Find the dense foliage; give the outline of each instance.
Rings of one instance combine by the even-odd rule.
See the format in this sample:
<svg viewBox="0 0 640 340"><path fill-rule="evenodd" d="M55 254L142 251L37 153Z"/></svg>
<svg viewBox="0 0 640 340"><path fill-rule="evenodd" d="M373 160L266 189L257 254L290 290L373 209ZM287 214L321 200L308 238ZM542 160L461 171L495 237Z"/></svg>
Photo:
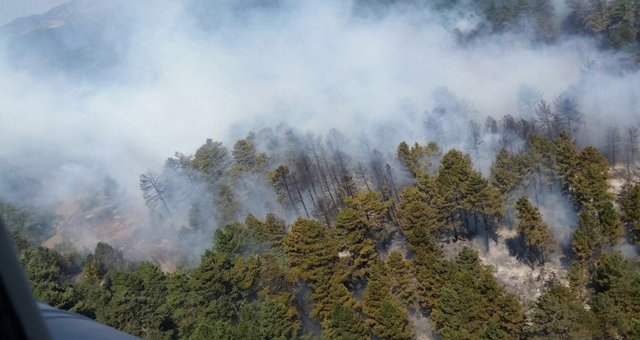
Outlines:
<svg viewBox="0 0 640 340"><path fill-rule="evenodd" d="M475 169L470 156L456 149L442 153L435 142L425 145L401 143L397 150L397 164L411 179L408 183L397 180L387 164L373 154L366 173L362 164L354 167L349 157L337 148L327 152L321 144L311 143L288 156L283 163L273 164L279 156L256 150L254 133L236 143L230 156L222 144L209 140L192 156L177 155L169 159L163 173L141 175L141 191L157 219L173 227L183 203L175 197L187 197L188 225L178 231L183 237L206 229L205 224L227 223L213 232L211 246L196 264L165 273L153 262L129 263L118 249L102 242L88 255L62 249L57 251L38 246L42 239L33 235L50 235L54 218L4 202L0 211L12 230L18 253L36 297L55 307L71 310L144 338L247 339L284 339L301 337L407 339L417 336L416 317L428 317L436 333L446 339L472 338L513 339L536 337L569 338L617 337L632 338L640 336L640 265L636 259L623 258L614 246L624 240L638 242L639 184L630 182L622 188L617 204L608 183L611 176L606 159L593 147L578 149L570 134L562 132L547 138L534 133L520 152L498 151L488 179ZM515 229L514 256L532 268L543 266L552 255L568 258L569 283L549 280L539 298L531 303L506 290L474 249L466 246L451 255L446 252L450 245L476 238L488 249L498 242L502 228ZM298 215L291 224L271 213L260 219L248 213L242 223L238 220L243 204L237 196L242 190L224 191L243 184L247 176L272 184L281 205ZM570 246L560 247L534 202L555 186L571 201L580 215ZM194 200L187 183L204 183L206 193ZM210 204L220 211L213 222L197 212ZM391 248L393 242L401 242L401 248Z"/></svg>
<svg viewBox="0 0 640 340"><path fill-rule="evenodd" d="M335 129L322 136L302 134L284 125L250 133L229 146L209 138L189 155L177 152L158 169L139 174L138 186L155 232L146 243L171 244L171 267L151 255L143 262L129 261L118 244L96 243L94 250L78 250L64 243L51 250L43 244L59 233L60 215L23 203L0 201L0 216L7 224L35 297L55 307L72 311L141 337L152 339L280 339L303 338L342 339L405 339L435 335L445 339L589 339L593 338L640 339L640 263L636 252L640 243L640 184L637 180L640 134L638 127L601 127L605 136L593 146L579 145L575 138L587 129L584 115L571 88L547 102L537 90L523 85L518 94L518 112L475 122L476 113L445 87L434 91L434 106L422 122L431 141L401 141L392 154L363 137L357 147ZM566 39L588 37L632 63L640 61L640 0L566 0L566 15L557 15L552 0L355 0L354 11L383 17L387 12L425 6L441 16L462 50L490 36L508 40L529 39L534 48ZM525 270L538 289L531 300L503 281L487 258L498 246L506 246L511 265ZM121 194L114 180L107 178L102 192L86 199L79 211L86 212L99 200L107 202L100 218L112 222ZM559 196L576 222L551 223L541 204L546 196ZM12 191L29 185L14 180ZM193 249L205 239L207 250ZM559 277L543 275L547 268ZM381 128L378 140L388 137ZM203 8L202 17L212 15Z"/></svg>
<svg viewBox="0 0 640 340"><path fill-rule="evenodd" d="M552 43L568 36L589 36L597 39L603 48L629 51L638 57L640 37L640 26L638 19L640 11L640 3L636 0L564 0L564 6L560 6L558 2L550 0L437 0L425 1L403 0L358 0L357 4L366 11L382 8L406 8L427 6L437 11L452 12L462 17L466 16L478 18L478 24L472 28L454 29L460 43L469 43L491 34L529 31L534 44Z"/></svg>

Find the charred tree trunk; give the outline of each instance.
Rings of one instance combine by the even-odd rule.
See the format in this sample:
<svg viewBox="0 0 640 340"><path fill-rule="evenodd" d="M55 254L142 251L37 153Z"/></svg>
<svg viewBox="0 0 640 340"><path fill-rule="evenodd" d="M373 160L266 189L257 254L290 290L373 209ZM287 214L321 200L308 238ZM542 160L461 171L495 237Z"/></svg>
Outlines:
<svg viewBox="0 0 640 340"><path fill-rule="evenodd" d="M307 190L310 198L312 202L312 206L315 207L316 207L316 203L315 202L314 197L309 186L307 186Z"/></svg>
<svg viewBox="0 0 640 340"><path fill-rule="evenodd" d="M363 168L362 163L359 162L358 165L359 173L369 193L370 191L371 193L371 189L366 178L366 175Z"/></svg>
<svg viewBox="0 0 640 340"><path fill-rule="evenodd" d="M344 205L341 197L338 191L338 185L337 183L338 181L334 173L327 160L326 155L322 147L321 146L320 150L322 157L324 163L330 178L332 185L334 193L338 196L338 202L340 206Z"/></svg>
<svg viewBox="0 0 640 340"><path fill-rule="evenodd" d="M300 215L299 209L298 209L292 196L291 191L288 184L288 181L283 177L282 181L286 191L289 199L293 206L297 216L299 217Z"/></svg>
<svg viewBox="0 0 640 340"><path fill-rule="evenodd" d="M294 180L294 185L296 189L296 191L300 200L306 215L307 219L311 218L310 217L309 213L303 198L295 176L294 175L293 182Z"/></svg>
<svg viewBox="0 0 640 340"><path fill-rule="evenodd" d="M391 167L387 162L386 167L387 173L389 177L392 189L393 189L394 195L397 203L398 202L400 201L398 191L395 182L394 182L391 170Z"/></svg>
<svg viewBox="0 0 640 340"><path fill-rule="evenodd" d="M485 234L485 248L488 253L490 249L489 242L489 237L493 237L493 225L489 225L487 217L484 213L483 215L483 219Z"/></svg>
<svg viewBox="0 0 640 340"><path fill-rule="evenodd" d="M314 155L314 160L315 158L317 169L318 167L319 176L321 176L322 180L324 183L326 188L326 192L327 192L333 204L333 206L337 206L336 202L331 192L331 189L324 173L322 170L321 163L320 165L319 157L316 151L315 147L312 146L312 151ZM324 191L323 189L323 193L324 195Z"/></svg>
<svg viewBox="0 0 640 340"><path fill-rule="evenodd" d="M162 184L158 182L160 180L159 177L150 172L147 173L140 176L140 188L143 192L143 196L145 201L150 208L152 208L155 202L160 202L163 208L167 215L170 224L172 228L177 229L177 228L174 222L172 214L166 201L164 197L165 189Z"/></svg>
<svg viewBox="0 0 640 340"><path fill-rule="evenodd" d="M379 192L382 193L384 192L384 187L383 189L384 184L384 180L378 165L377 165L375 161L372 160L371 168L372 168L376 182L378 189Z"/></svg>
<svg viewBox="0 0 640 340"><path fill-rule="evenodd" d="M318 195L315 187L314 178L313 174L309 165L309 161L307 157L305 156L303 160L303 167L307 177L308 177L311 188L315 196L317 197Z"/></svg>

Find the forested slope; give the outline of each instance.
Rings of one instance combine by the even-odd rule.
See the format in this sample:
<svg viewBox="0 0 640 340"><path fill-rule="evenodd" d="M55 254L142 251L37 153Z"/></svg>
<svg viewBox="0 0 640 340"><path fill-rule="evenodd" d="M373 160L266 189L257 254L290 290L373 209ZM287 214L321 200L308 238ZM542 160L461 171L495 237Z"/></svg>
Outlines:
<svg viewBox="0 0 640 340"><path fill-rule="evenodd" d="M470 156L458 150L442 150L433 142L424 145L401 143L393 157L383 160L373 151L369 164L358 164L341 151L307 139L306 149L280 156L273 150L258 151L255 146L259 139L269 137L279 147L286 141L300 141L291 129L283 136L261 132L236 142L229 153L223 145L209 140L191 156L179 154L167 160L163 173L141 175L140 186L151 210L156 214L159 229L168 228L187 241L190 235L206 235L215 221L225 224L214 231L213 242L198 262L166 273L152 262L129 263L118 250L101 242L91 254L50 250L26 241L35 225L39 218L3 205L3 215L13 227L19 254L37 297L54 306L82 313L125 331L148 338L175 337L214 338L283 338L302 337L403 339L438 334L444 338L617 337L633 338L639 335L640 283L637 255L621 254L619 244L638 242L640 201L639 184L630 180L615 194L608 182L612 179L606 158L594 147L578 148L569 133L561 132L548 138L533 133L520 153L499 150L487 177L475 169ZM532 301L500 283L494 275L495 268L483 263L479 255L502 243L523 266L542 268L554 258L560 258L561 268L550 277L538 278L541 293ZM568 244L558 241L536 206L535 200L558 187L578 215L577 226L561 226L573 231ZM277 192L276 202L259 202L280 207L260 218L244 213L247 203L241 195L258 195L259 182L269 183ZM412 322L425 316L430 320L434 334L426 334ZM454 247L471 239L480 240L483 247ZM188 225L177 226L176 215L188 214ZM291 224L276 215L284 211L293 212ZM187 183L203 188L189 194ZM210 208L221 213L210 216L202 212ZM513 237L501 236L506 229Z"/></svg>
<svg viewBox="0 0 640 340"><path fill-rule="evenodd" d="M75 312L147 339L530 339L640 339L640 63L640 0L355 0L351 1L225 0L146 1L74 0L40 15L18 19L0 28L0 114L0 217L6 222L36 298L55 307Z"/></svg>

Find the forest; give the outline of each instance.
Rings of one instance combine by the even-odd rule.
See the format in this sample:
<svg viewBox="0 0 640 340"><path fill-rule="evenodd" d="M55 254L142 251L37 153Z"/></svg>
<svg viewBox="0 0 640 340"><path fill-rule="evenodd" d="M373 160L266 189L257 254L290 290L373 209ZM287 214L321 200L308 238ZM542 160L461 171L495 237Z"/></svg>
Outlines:
<svg viewBox="0 0 640 340"><path fill-rule="evenodd" d="M580 89L572 88L551 97L532 87L519 87L516 109L508 113L479 114L460 95L442 86L433 91L433 106L403 125L378 127L367 135L344 129L313 130L293 124L268 122L257 128L233 127L244 135L230 142L223 137L203 138L199 148L174 153L158 167L134 174L136 187L100 172L100 188L51 207L33 203L45 185L4 164L0 153L0 195L0 216L7 226L35 297L54 307L75 312L141 338L154 339L640 339L640 127L637 104L605 127L593 122L594 109L606 121L608 107L589 108ZM353 10L362 17L383 17L400 8L425 8L443 15L463 8L481 21L471 29L450 31L459 49L469 48L510 32L527 36L533 46L549 46L575 37L593 40L599 51L616 55L615 67L621 78L637 69L640 58L640 1L631 0L563 1L568 14L559 22L553 0L419 1L358 0ZM417 140L401 126L415 125L427 137ZM131 191L141 204L131 204ZM584 73L601 66L585 65ZM405 140L388 147L399 135Z"/></svg>
<svg viewBox="0 0 640 340"><path fill-rule="evenodd" d="M625 173L626 180L618 192L612 191L610 164L604 154L590 146L579 148L568 130L568 120L552 111L558 130L544 128L548 105L541 101L538 120L517 122L514 134L527 140L518 153L499 148L487 177L474 168L470 155L455 149L441 150L437 143L401 143L390 160L374 149L366 164L355 162L334 143L301 137L288 128L282 136L269 130L251 134L235 143L229 152L222 143L208 140L192 155L177 154L167 160L162 172L141 174L139 186L151 212L157 217L158 228L171 228L184 240L212 229L211 220L218 219L211 244L194 266L186 263L167 273L154 261L129 262L118 249L101 242L88 255L69 249L52 250L38 245L38 236L51 225L52 217L34 214L4 202L1 213L12 228L15 243L36 297L53 306L77 312L144 338L260 339L310 337L337 339L409 339L426 330L414 327L415 319L428 316L427 331L445 338L634 338L640 335L640 263L636 255L623 254L618 245L640 243L640 184L631 179L635 170ZM565 269L547 277L538 277L541 294L530 301L502 284L467 240L478 238L487 249L505 241L512 256L531 269L543 267L557 257ZM536 199L558 187L579 217L568 244L559 244L536 206ZM276 202L296 215L291 224L272 212L259 219L245 212L243 195L260 195L255 189L258 181L269 183L276 193ZM508 117L497 123L489 119L482 133L513 128ZM620 153L632 164L636 164L637 141L633 138ZM261 153L255 146L268 140L273 149ZM187 214L188 225L175 225L179 213ZM504 228L515 231L511 238L501 237ZM457 243L463 244L453 253L449 250ZM219 214L207 215L213 206Z"/></svg>

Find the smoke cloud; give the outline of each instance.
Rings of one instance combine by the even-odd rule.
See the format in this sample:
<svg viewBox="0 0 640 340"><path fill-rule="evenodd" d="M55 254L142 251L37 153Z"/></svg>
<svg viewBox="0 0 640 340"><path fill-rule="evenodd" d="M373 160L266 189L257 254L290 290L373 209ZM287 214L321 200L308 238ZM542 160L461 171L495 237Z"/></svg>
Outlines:
<svg viewBox="0 0 640 340"><path fill-rule="evenodd" d="M101 188L107 175L119 183L123 205L143 206L138 186L139 175L150 169L158 169L175 150L190 154L208 138L223 141L227 147L248 132L285 123L299 131L324 135L334 128L346 135L354 146L361 145L359 137L365 135L370 146L391 153L401 140L425 142L434 138L446 148L468 149L468 120L483 122L486 116L523 115L523 98L538 96L550 102L561 93L571 93L585 114L586 128L581 131L581 140L598 144L603 137L596 131L606 124L637 125L640 114L637 103L640 93L640 71L626 66L621 56L598 50L594 42L585 38L564 39L550 45L532 43L527 28L461 43L458 34L475 28L481 20L454 8L443 15L428 8L394 6L371 10L351 1L221 1L206 5L198 1L179 2L160 0L145 1L71 1L32 22L16 22L1 29L0 88L0 199L27 200L54 207L93 188ZM25 198L5 183L18 175L40 180L38 195ZM485 136L482 153L491 154L497 137ZM491 158L479 153L474 155L483 171L489 168ZM442 139L428 129L428 120L440 122ZM53 46L42 44L42 31L59 38ZM558 16L566 12L566 7L557 7Z"/></svg>

